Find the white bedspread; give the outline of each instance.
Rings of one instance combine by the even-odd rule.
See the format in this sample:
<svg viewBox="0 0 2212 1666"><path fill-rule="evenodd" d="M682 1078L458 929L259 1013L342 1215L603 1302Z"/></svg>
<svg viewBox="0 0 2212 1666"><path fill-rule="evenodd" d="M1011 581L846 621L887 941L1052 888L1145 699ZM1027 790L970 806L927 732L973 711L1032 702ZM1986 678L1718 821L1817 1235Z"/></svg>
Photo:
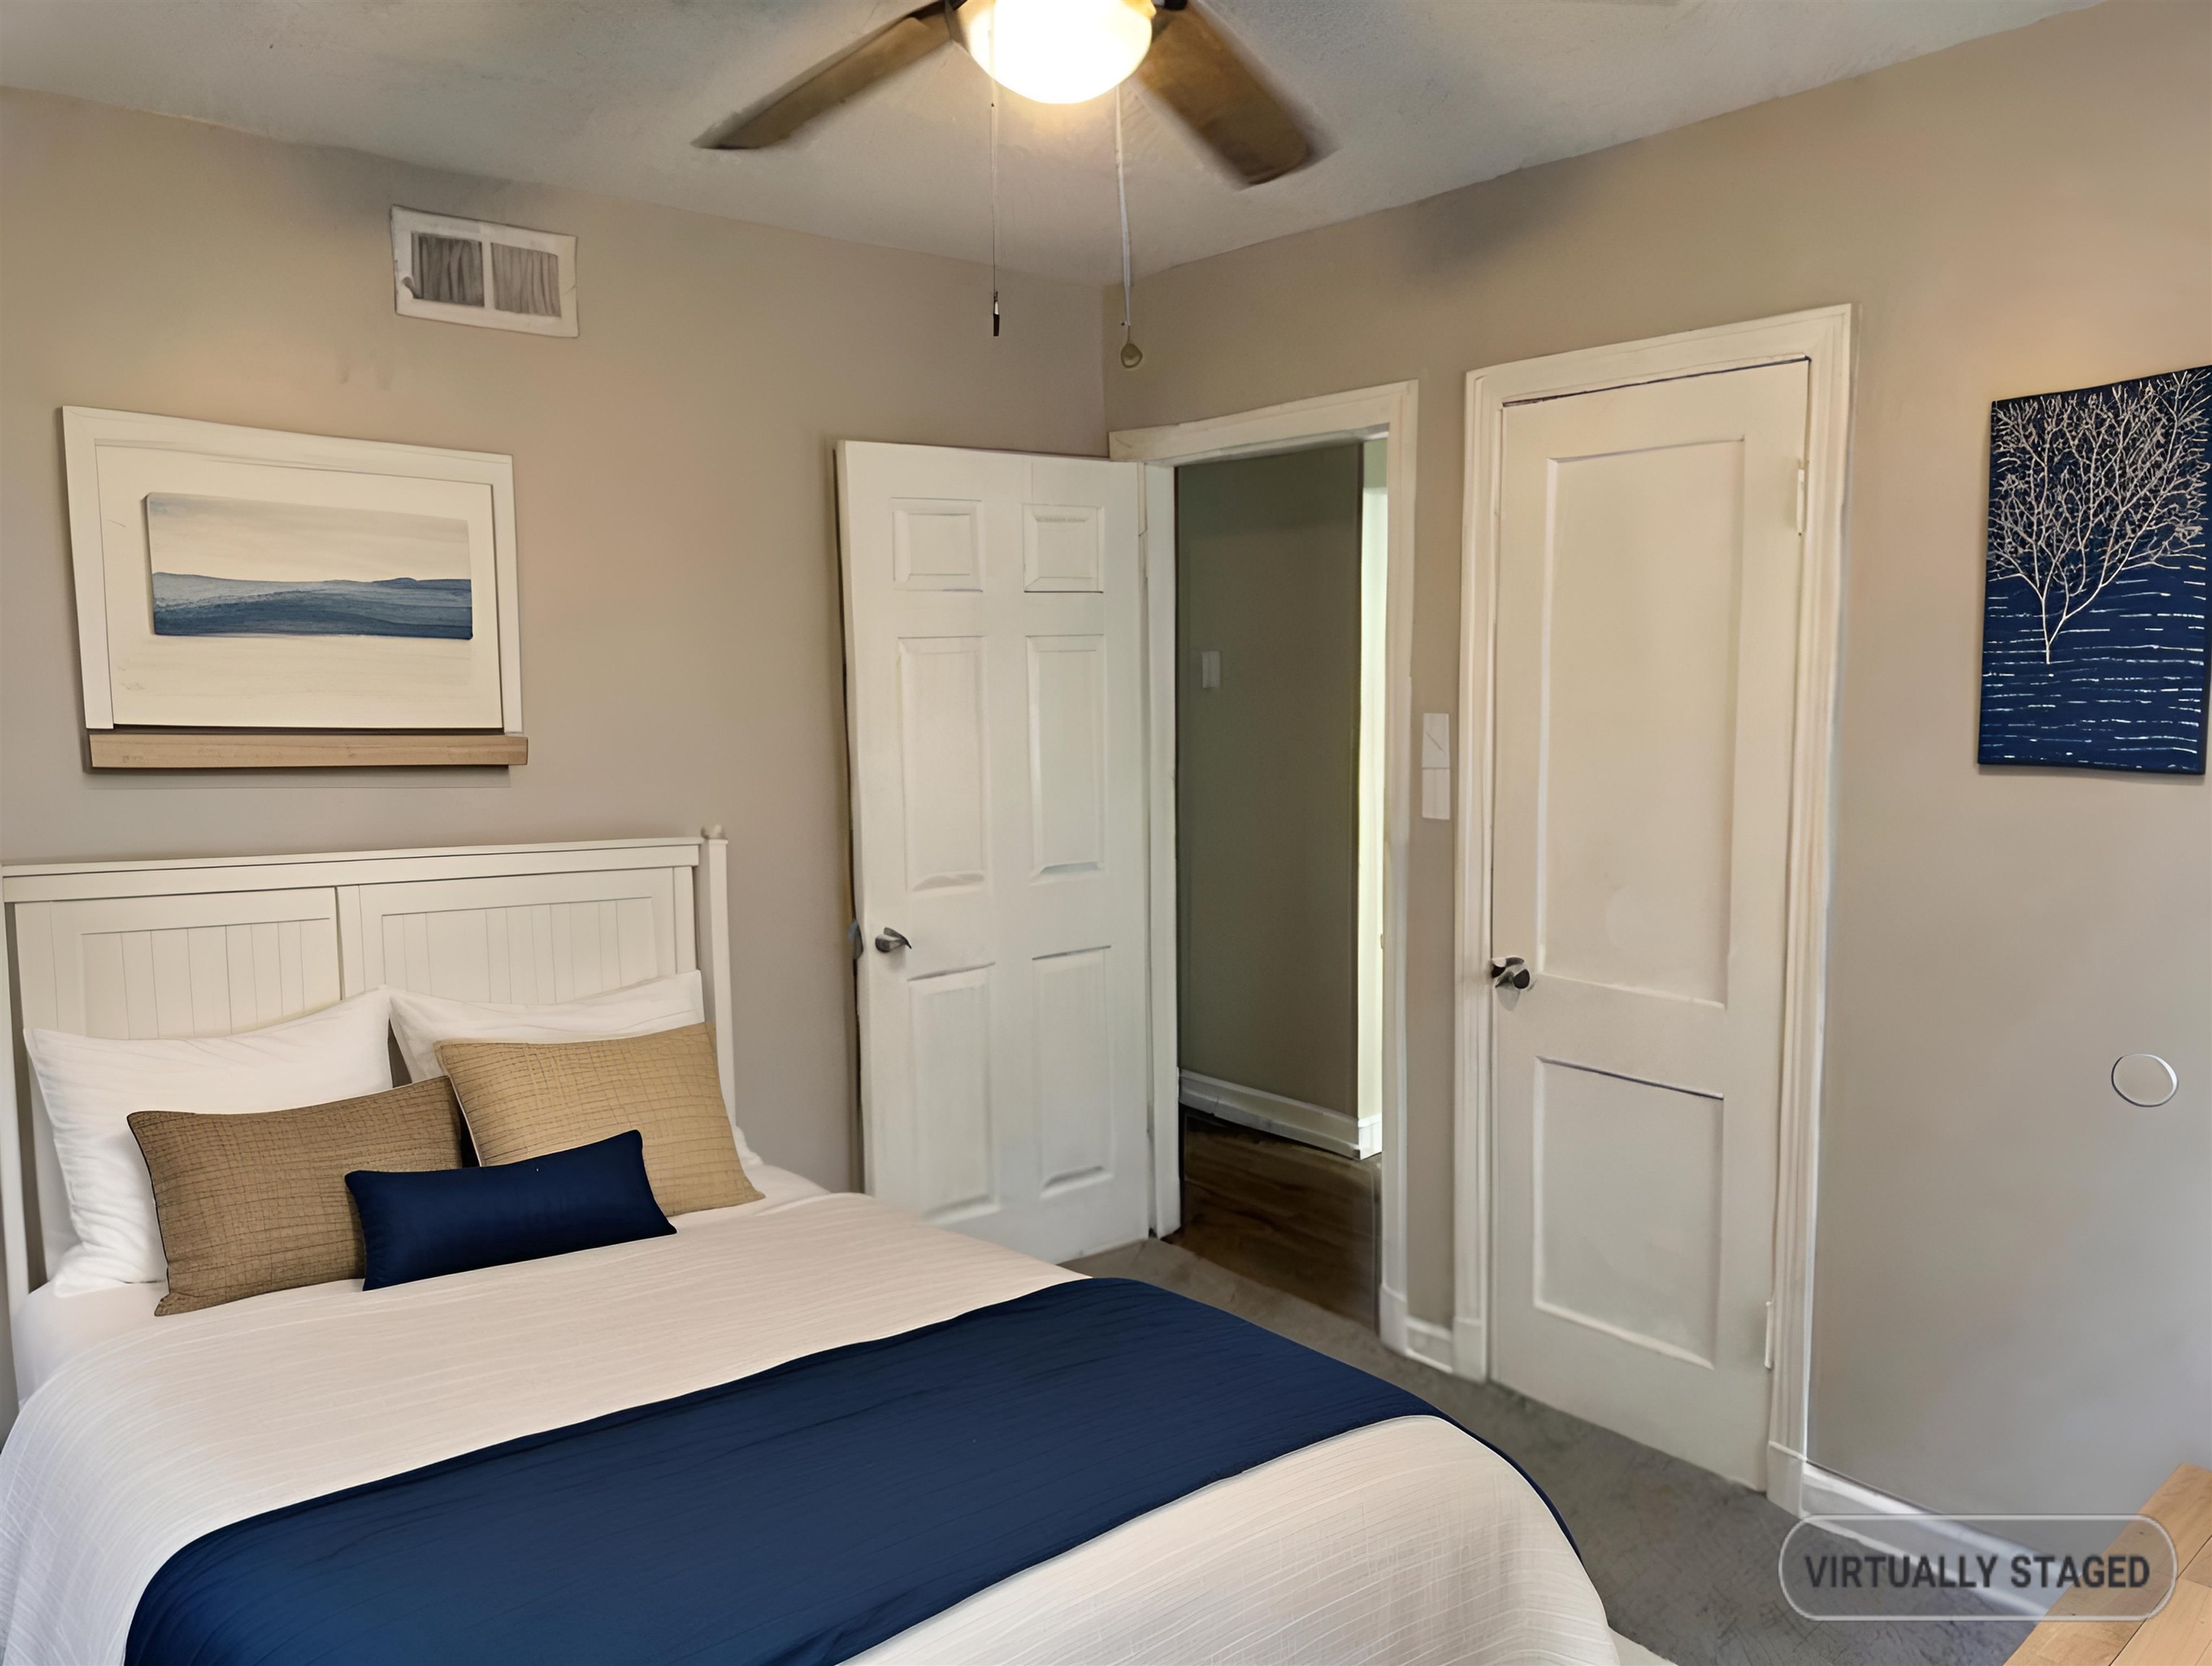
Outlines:
<svg viewBox="0 0 2212 1666"><path fill-rule="evenodd" d="M160 1320L83 1348L30 1398L0 1458L0 1604L8 1661L82 1666L118 1660L139 1594L168 1555L204 1533L238 1519L509 1438L714 1384L830 1347L896 1334L1076 1276L853 1195L818 1195L685 1218L677 1236L374 1292L331 1284ZM1607 1666L1615 1659L1599 1600L1541 1502L1508 1464L1439 1420L1413 1417L1352 1432L1206 1489L992 1588L870 1652L871 1662L1547 1662Z"/></svg>

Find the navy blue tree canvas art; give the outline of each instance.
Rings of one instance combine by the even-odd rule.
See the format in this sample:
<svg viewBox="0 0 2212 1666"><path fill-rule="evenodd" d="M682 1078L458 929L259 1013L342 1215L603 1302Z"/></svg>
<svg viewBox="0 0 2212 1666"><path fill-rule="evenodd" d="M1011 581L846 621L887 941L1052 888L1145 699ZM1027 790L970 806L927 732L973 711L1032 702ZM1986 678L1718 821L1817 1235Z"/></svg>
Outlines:
<svg viewBox="0 0 2212 1666"><path fill-rule="evenodd" d="M2005 400L1993 405L1979 752L1980 763L2203 774L2206 762L2208 496L2212 496L2212 366L2091 388Z"/></svg>
<svg viewBox="0 0 2212 1666"><path fill-rule="evenodd" d="M157 636L335 635L469 640L473 636L470 530L465 521L432 515L170 493L151 493L145 498L154 632Z"/></svg>

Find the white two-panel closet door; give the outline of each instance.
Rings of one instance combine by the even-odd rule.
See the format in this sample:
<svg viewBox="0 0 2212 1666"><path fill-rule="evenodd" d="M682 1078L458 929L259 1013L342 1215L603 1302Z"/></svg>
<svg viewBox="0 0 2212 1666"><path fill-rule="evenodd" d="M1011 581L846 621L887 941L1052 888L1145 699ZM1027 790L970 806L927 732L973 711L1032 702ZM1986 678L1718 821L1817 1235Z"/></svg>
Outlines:
<svg viewBox="0 0 2212 1666"><path fill-rule="evenodd" d="M1139 465L849 441L839 452L853 777L863 1109L867 1189L928 1218L1055 1262L1144 1237L1150 1222Z"/></svg>
<svg viewBox="0 0 2212 1666"><path fill-rule="evenodd" d="M1505 412L1498 518L1492 939L1497 954L1524 958L1534 981L1495 994L1494 1375L1512 1388L1750 1485L1760 1484L1766 1434L1765 1326L1771 1279L1782 1043L1783 979L1801 569L1800 483L1807 427L1808 367L1797 362L1510 405Z"/></svg>

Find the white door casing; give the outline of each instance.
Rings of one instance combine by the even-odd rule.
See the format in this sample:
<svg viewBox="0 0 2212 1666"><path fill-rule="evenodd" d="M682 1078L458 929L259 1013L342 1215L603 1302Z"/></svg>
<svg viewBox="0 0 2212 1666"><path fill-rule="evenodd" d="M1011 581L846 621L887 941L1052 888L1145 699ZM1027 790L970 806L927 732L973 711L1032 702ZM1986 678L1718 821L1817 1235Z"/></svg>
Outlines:
<svg viewBox="0 0 2212 1666"><path fill-rule="evenodd" d="M1800 492L1808 422L1808 366L1801 361L1523 403L1505 409L1498 483L1491 898L1492 954L1526 958L1534 983L1495 995L1492 1373L1510 1387L1750 1485L1763 1484L1768 1426L1765 1327L1771 1283L1802 555Z"/></svg>
<svg viewBox="0 0 2212 1666"><path fill-rule="evenodd" d="M1352 441L1386 441L1383 659L1388 685L1382 727L1382 959L1377 1044L1382 1149L1378 1330L1387 1347L1452 1369L1454 1333L1410 1314L1407 1296L1405 990L1413 794L1413 609L1419 441L1419 384L1402 382L1305 398L1256 410L1109 435L1110 455L1143 463L1146 470L1146 574L1149 631L1150 806L1154 907L1152 956L1155 1212L1163 1234L1181 1224L1176 1008L1175 706L1175 469L1182 465Z"/></svg>
<svg viewBox="0 0 2212 1666"><path fill-rule="evenodd" d="M928 1219L1057 1262L1144 1237L1151 1223L1142 593L1139 550L1141 469L1129 463L847 441L838 448L853 781L864 1146L867 1189Z"/></svg>

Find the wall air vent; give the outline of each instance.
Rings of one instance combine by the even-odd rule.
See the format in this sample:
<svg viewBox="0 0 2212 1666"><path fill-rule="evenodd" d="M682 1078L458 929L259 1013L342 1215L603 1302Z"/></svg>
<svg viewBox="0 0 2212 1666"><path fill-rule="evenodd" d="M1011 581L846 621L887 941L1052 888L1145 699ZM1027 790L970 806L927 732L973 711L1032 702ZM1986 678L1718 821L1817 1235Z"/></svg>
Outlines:
<svg viewBox="0 0 2212 1666"><path fill-rule="evenodd" d="M396 305L401 315L568 337L577 334L574 237L393 208L392 220Z"/></svg>

